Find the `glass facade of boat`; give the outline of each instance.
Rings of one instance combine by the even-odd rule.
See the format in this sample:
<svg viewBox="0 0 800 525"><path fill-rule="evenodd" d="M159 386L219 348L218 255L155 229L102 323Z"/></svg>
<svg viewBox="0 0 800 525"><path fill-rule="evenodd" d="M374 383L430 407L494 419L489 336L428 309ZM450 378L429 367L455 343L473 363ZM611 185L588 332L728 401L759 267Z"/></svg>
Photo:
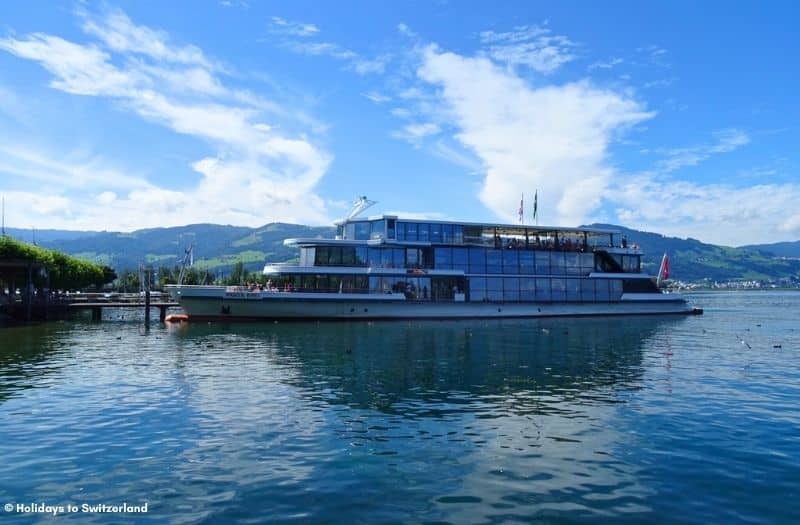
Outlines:
<svg viewBox="0 0 800 525"><path fill-rule="evenodd" d="M624 292L659 292L651 280L641 278L640 252L627 246L624 238L615 231L595 229L578 229L400 220L392 217L346 221L338 225L336 239L295 240L290 243L300 247L299 267L281 267L279 271L269 272L277 288L308 292L349 293L403 293L407 299L420 301L563 302L599 302L618 301Z"/></svg>

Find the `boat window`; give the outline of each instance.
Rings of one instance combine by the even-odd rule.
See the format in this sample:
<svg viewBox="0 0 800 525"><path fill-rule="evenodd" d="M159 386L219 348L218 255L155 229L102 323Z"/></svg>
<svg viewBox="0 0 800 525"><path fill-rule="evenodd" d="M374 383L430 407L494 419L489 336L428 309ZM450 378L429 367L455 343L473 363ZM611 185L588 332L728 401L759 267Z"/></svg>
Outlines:
<svg viewBox="0 0 800 525"><path fill-rule="evenodd" d="M474 248L469 248L469 269L470 273L476 273L481 274L486 273L486 256L484 248L472 247Z"/></svg>
<svg viewBox="0 0 800 525"><path fill-rule="evenodd" d="M349 239L350 240L355 239L355 227L356 229L355 223L347 223L345 226L345 239Z"/></svg>
<svg viewBox="0 0 800 525"><path fill-rule="evenodd" d="M368 291L368 287L369 283L368 280L368 276L364 275L355 275L354 278L354 287L358 290L364 292Z"/></svg>
<svg viewBox="0 0 800 525"><path fill-rule="evenodd" d="M562 275L566 273L565 259L564 257L565 253L561 252L554 251L550 253L551 266L550 270L552 274L557 275Z"/></svg>
<svg viewBox="0 0 800 525"><path fill-rule="evenodd" d="M448 247L436 247L434 250L434 258L435 256L434 265L434 269L452 269L452 249Z"/></svg>
<svg viewBox="0 0 800 525"><path fill-rule="evenodd" d="M381 252L380 267L387 268L392 267L392 249L383 249L379 251Z"/></svg>
<svg viewBox="0 0 800 525"><path fill-rule="evenodd" d="M440 243L443 241L442 232L442 225L438 223L432 223L430 226L430 241L434 243Z"/></svg>
<svg viewBox="0 0 800 525"><path fill-rule="evenodd" d="M429 231L429 224L418 224L418 240L421 242L427 242L430 240Z"/></svg>
<svg viewBox="0 0 800 525"><path fill-rule="evenodd" d="M389 239L395 239L395 228L396 220L394 219L387 219L386 222L387 223L386 230L386 238Z"/></svg>
<svg viewBox="0 0 800 525"><path fill-rule="evenodd" d="M553 278L551 281L552 301L557 302L562 302L566 300L566 286L565 279Z"/></svg>
<svg viewBox="0 0 800 525"><path fill-rule="evenodd" d="M595 281L591 279L580 279L580 287L581 299L584 301L595 301Z"/></svg>
<svg viewBox="0 0 800 525"><path fill-rule="evenodd" d="M396 239L399 241L405 241L406 239L406 223L398 221L396 227Z"/></svg>
<svg viewBox="0 0 800 525"><path fill-rule="evenodd" d="M452 244L463 244L464 241L463 236L463 225L453 225L453 231Z"/></svg>
<svg viewBox="0 0 800 525"><path fill-rule="evenodd" d="M576 252L568 252L564 254L565 262L566 273L570 275L580 275L582 272L580 265L580 253Z"/></svg>
<svg viewBox="0 0 800 525"><path fill-rule="evenodd" d="M405 233L407 241L418 241L418 227L417 223L413 223L409 222L410 223L406 223L406 229Z"/></svg>
<svg viewBox="0 0 800 525"><path fill-rule="evenodd" d="M328 264L332 266L338 266L342 265L342 247L328 247L329 255L329 259Z"/></svg>
<svg viewBox="0 0 800 525"><path fill-rule="evenodd" d="M622 280L616 279L611 279L609 285L609 290L610 300L617 301L621 299L622 291Z"/></svg>
<svg viewBox="0 0 800 525"><path fill-rule="evenodd" d="M441 225L442 231L442 242L449 244L454 244L453 231L453 224L445 224Z"/></svg>
<svg viewBox="0 0 800 525"><path fill-rule="evenodd" d="M399 268L405 268L405 250L402 248L391 248L392 254L392 267Z"/></svg>
<svg viewBox="0 0 800 525"><path fill-rule="evenodd" d="M520 295L520 282L519 278L515 277L505 277L503 280L504 284L503 301L519 301Z"/></svg>
<svg viewBox="0 0 800 525"><path fill-rule="evenodd" d="M339 225L338 224L337 229L336 237L341 239L344 235L344 225Z"/></svg>
<svg viewBox="0 0 800 525"><path fill-rule="evenodd" d="M365 221L355 222L355 240L368 240L370 237L370 223Z"/></svg>
<svg viewBox="0 0 800 525"><path fill-rule="evenodd" d="M452 251L453 269L458 270L463 270L465 273L468 272L468 253L466 248L453 248Z"/></svg>
<svg viewBox="0 0 800 525"><path fill-rule="evenodd" d="M552 298L550 284L550 279L544 278L536 278L536 301L549 302L553 299Z"/></svg>
<svg viewBox="0 0 800 525"><path fill-rule="evenodd" d="M342 247L342 259L341 264L344 266L355 266L355 247L349 246L351 247Z"/></svg>
<svg viewBox="0 0 800 525"><path fill-rule="evenodd" d="M638 273L640 270L639 255L623 255L622 260L623 264L622 265L623 271L631 273Z"/></svg>
<svg viewBox="0 0 800 525"><path fill-rule="evenodd" d="M503 251L503 273L508 274L519 274L519 251L514 249L508 249Z"/></svg>
<svg viewBox="0 0 800 525"><path fill-rule="evenodd" d="M485 301L488 299L486 285L487 287L486 278L480 277L471 277L469 280L469 291L470 301L479 302Z"/></svg>
<svg viewBox="0 0 800 525"><path fill-rule="evenodd" d="M381 266L381 250L378 248L368 248L368 265L371 267L376 268Z"/></svg>
<svg viewBox="0 0 800 525"><path fill-rule="evenodd" d="M596 282L596 301L608 301L610 300L608 280L604 279L597 279Z"/></svg>
<svg viewBox="0 0 800 525"><path fill-rule="evenodd" d="M329 253L329 246L317 246L316 248L315 261L314 266L324 266L328 265Z"/></svg>
<svg viewBox="0 0 800 525"><path fill-rule="evenodd" d="M519 274L535 274L534 257L534 252L530 251L521 251L519 254Z"/></svg>
<svg viewBox="0 0 800 525"><path fill-rule="evenodd" d="M579 253L579 262L581 273L587 275L594 270L594 253Z"/></svg>
<svg viewBox="0 0 800 525"><path fill-rule="evenodd" d="M536 280L534 278L526 277L521 277L520 280L520 300L525 301L533 301L536 299L535 294L536 289L535 284Z"/></svg>
<svg viewBox="0 0 800 525"><path fill-rule="evenodd" d="M566 300L574 302L582 300L581 299L580 279L566 279Z"/></svg>
<svg viewBox="0 0 800 525"><path fill-rule="evenodd" d="M490 301L503 301L503 281L502 277L490 277L486 279L487 283L487 296Z"/></svg>
<svg viewBox="0 0 800 525"><path fill-rule="evenodd" d="M535 251L535 267L536 269L535 273L538 274L546 275L551 273L550 268L550 252L544 251ZM549 291L549 285L548 288Z"/></svg>
<svg viewBox="0 0 800 525"><path fill-rule="evenodd" d="M411 268L416 268L420 266L420 254L418 249L414 248L406 248L406 267Z"/></svg>
<svg viewBox="0 0 800 525"><path fill-rule="evenodd" d="M380 238L385 236L385 222L382 218L381 220L371 221L371 231L370 238Z"/></svg>
<svg viewBox="0 0 800 525"><path fill-rule="evenodd" d="M368 262L367 255L368 251L366 246L357 246L355 249L355 266L367 266Z"/></svg>
<svg viewBox="0 0 800 525"><path fill-rule="evenodd" d="M498 249L488 249L486 256L486 273L494 274L498 274L502 273L502 251Z"/></svg>

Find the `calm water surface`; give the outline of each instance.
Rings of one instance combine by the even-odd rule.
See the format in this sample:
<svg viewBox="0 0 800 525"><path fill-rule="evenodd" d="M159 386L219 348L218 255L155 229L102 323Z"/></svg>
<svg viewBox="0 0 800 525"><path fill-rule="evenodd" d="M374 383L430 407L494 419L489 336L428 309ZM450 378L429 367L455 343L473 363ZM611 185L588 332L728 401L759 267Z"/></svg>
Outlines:
<svg viewBox="0 0 800 525"><path fill-rule="evenodd" d="M527 321L218 324L144 329L140 323L114 315L100 323L78 322L0 329L0 503L148 504L148 514L79 513L55 516L0 511L3 523L61 522L132 523L516 523L798 523L800 513L800 292L694 294L705 316L682 318L607 318Z"/></svg>

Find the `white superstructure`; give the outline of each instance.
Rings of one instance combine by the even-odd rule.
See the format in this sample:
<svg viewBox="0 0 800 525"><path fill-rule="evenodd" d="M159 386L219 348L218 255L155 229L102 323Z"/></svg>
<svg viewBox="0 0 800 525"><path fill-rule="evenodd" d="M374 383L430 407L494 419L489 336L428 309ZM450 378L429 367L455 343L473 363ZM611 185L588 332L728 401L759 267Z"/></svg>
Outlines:
<svg viewBox="0 0 800 525"><path fill-rule="evenodd" d="M300 249L299 265L267 264L262 272L268 277L267 286L256 287L172 286L169 292L180 302L190 319L333 319L523 317L585 315L698 314L681 295L660 290L653 277L641 272L641 251L613 229L573 228L415 220L405 220L391 215L358 219L357 213L338 223L334 239L286 239L285 244Z"/></svg>

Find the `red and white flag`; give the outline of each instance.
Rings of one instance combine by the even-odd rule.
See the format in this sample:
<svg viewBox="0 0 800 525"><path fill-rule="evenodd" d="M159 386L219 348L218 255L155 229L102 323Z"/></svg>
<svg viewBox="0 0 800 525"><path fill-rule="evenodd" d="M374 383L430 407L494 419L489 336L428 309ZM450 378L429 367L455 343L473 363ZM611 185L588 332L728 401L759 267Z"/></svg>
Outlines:
<svg viewBox="0 0 800 525"><path fill-rule="evenodd" d="M657 278L657 285L660 287L662 281L668 280L670 272L669 265L669 261L668 257L666 253L664 253L659 270Z"/></svg>

